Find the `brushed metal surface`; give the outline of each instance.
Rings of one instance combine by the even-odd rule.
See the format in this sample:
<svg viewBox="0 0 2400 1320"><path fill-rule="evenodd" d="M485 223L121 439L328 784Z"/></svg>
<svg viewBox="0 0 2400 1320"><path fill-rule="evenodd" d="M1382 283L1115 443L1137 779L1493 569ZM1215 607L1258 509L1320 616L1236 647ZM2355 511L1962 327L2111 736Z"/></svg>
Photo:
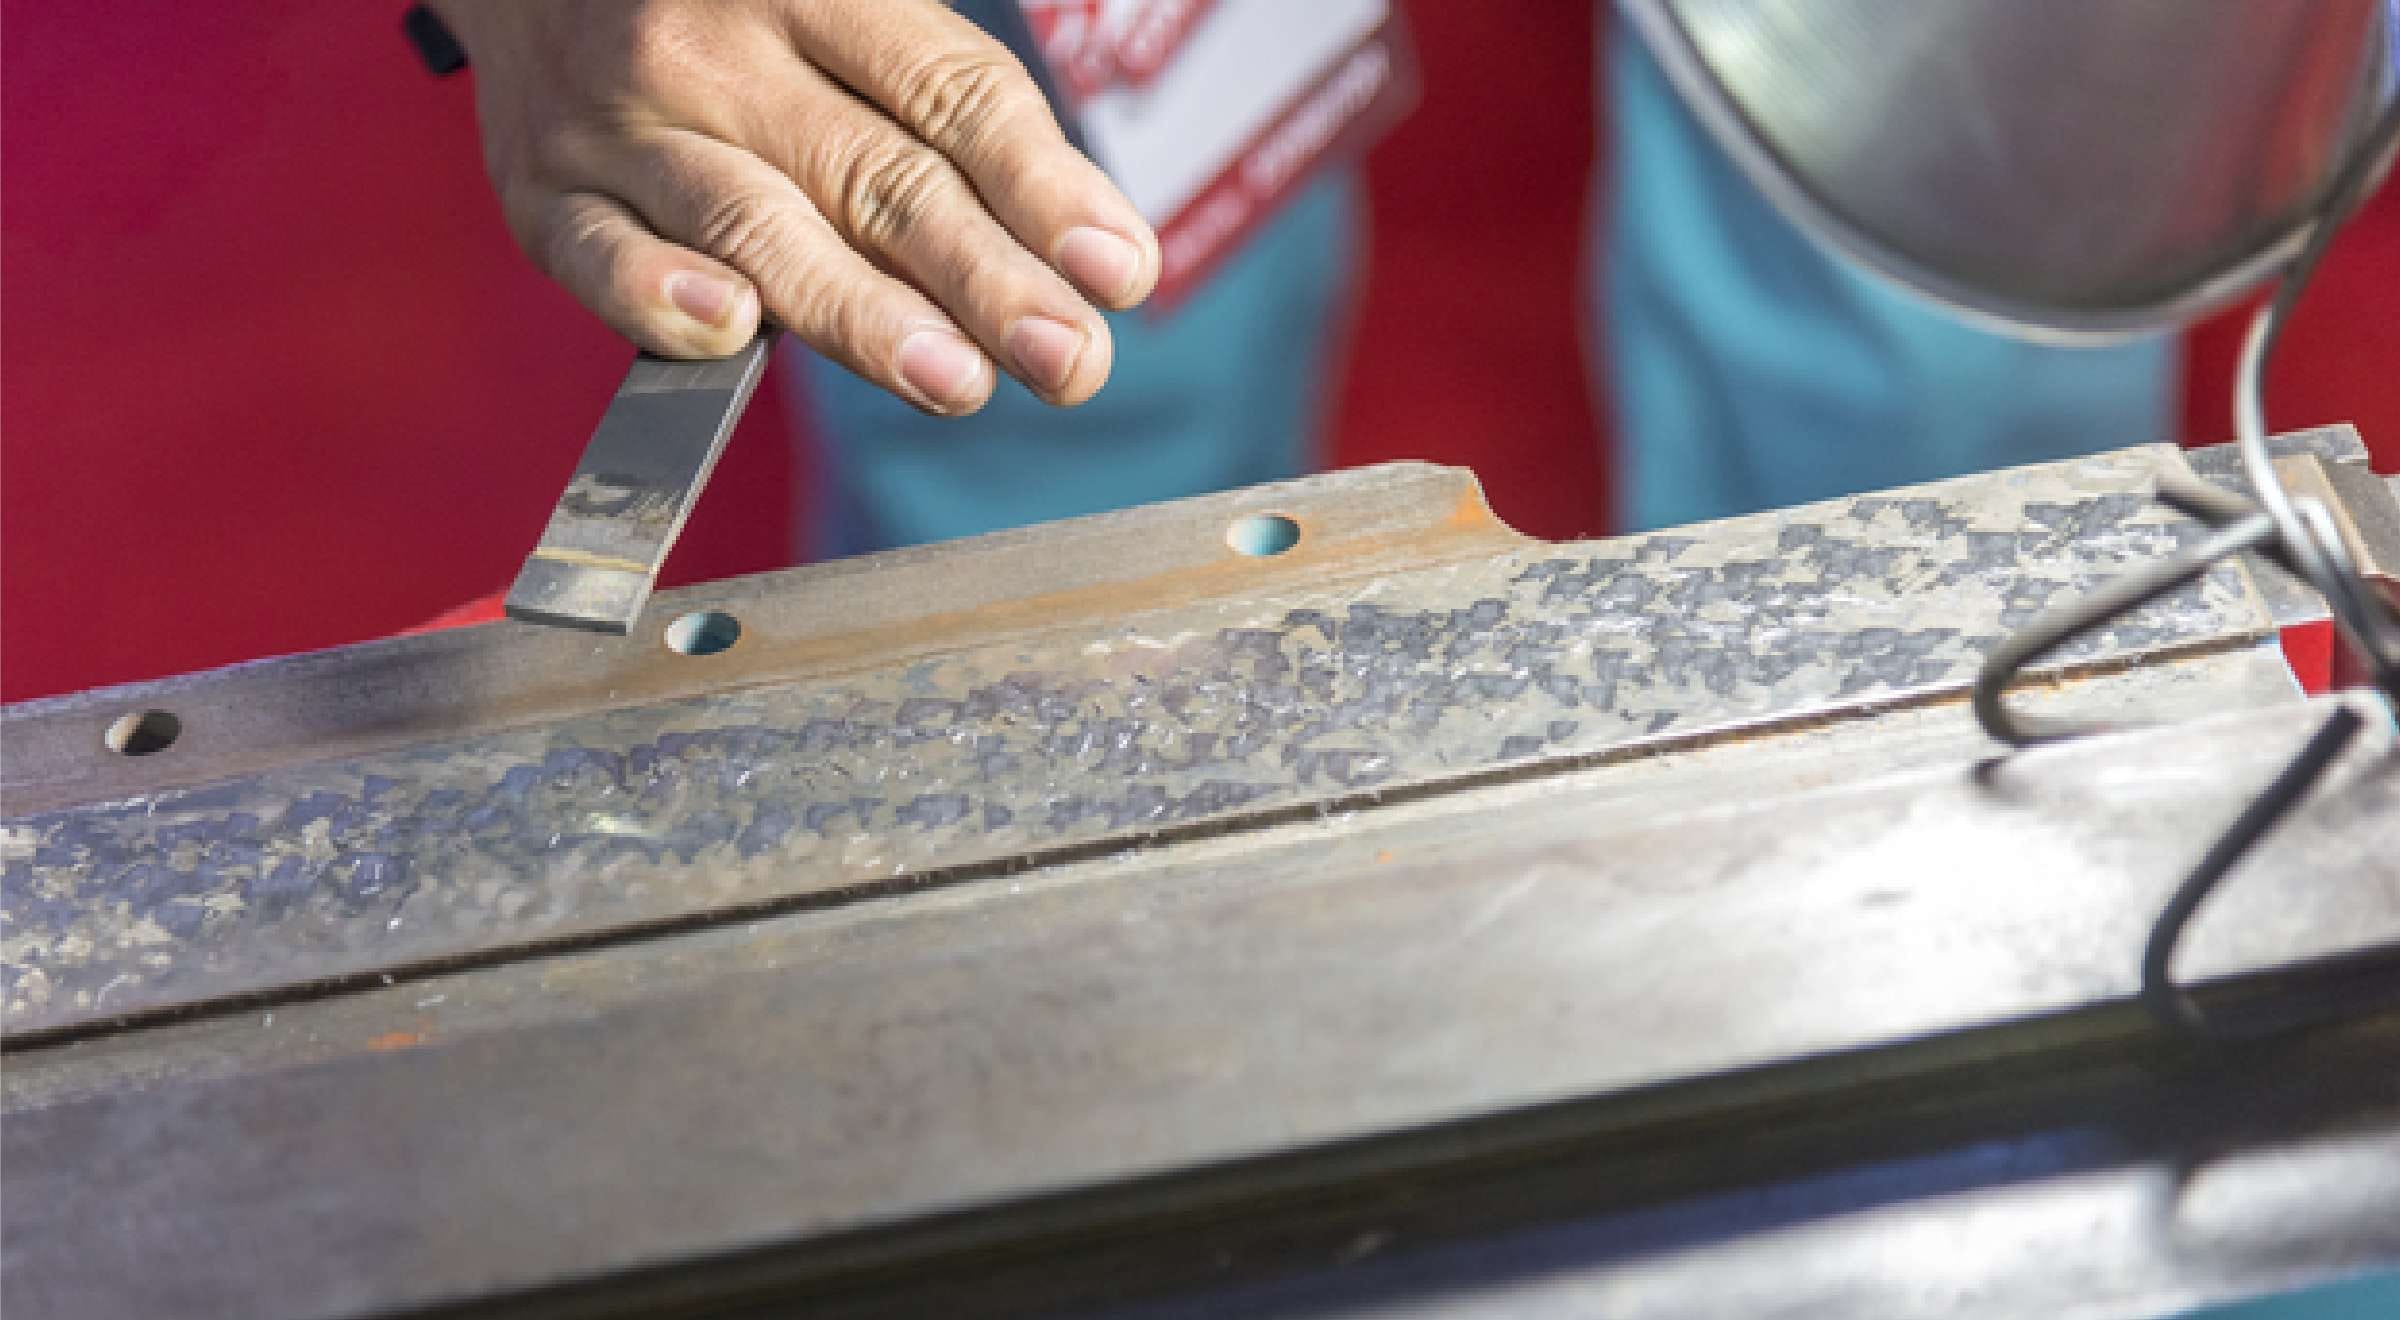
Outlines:
<svg viewBox="0 0 2400 1320"><path fill-rule="evenodd" d="M2294 247L2317 200L2394 84L2391 23L2383 0L1625 0L1625 9L1687 99L1756 185L1812 234L1901 284L2003 327L2065 335L2113 335L2164 329L2187 321L2263 276Z"/></svg>
<svg viewBox="0 0 2400 1320"><path fill-rule="evenodd" d="M769 329L726 359L684 361L639 354L595 430L539 541L504 600L507 616L521 621L624 636L638 623L659 570L686 522L767 365L778 332Z"/></svg>
<svg viewBox="0 0 2400 1320"><path fill-rule="evenodd" d="M2161 717L2172 725L2001 758L1962 703L1983 651L2030 615L2189 536L2147 493L2182 457L2154 447L1617 541L1546 546L1494 523L1467 474L1415 465L1347 474L689 591L676 604L738 614L743 640L719 656L502 623L9 708L0 869L9 1010L0 1078L0 1307L15 1315L619 1314L730 1307L817 1314L1033 1313L1199 1289L1185 1313L1345 1313L1346 1299L1515 1313L1883 1314L2136 1316L2400 1266L2400 1018L2390 981L2400 937L2400 762L2388 711L2201 914L2177 970L2218 1008L2348 1019L2300 1041L2199 1053L2132 1006L2142 931L2180 871L2329 709L2298 695L2253 576L2234 564L2056 663L2019 700L2061 714ZM177 711L186 737L150 758L108 753L105 723L142 707ZM1302 529L1284 555L1240 555L1228 532L1270 514ZM2346 431L2291 443L2362 501Z"/></svg>
<svg viewBox="0 0 2400 1320"><path fill-rule="evenodd" d="M1048 529L1048 541L1112 560L1135 542L1209 548L1223 594L1197 604L1065 622L1029 594L1030 630L1010 636L992 604L955 648L893 653L851 671L739 684L733 668L667 655L727 681L697 696L566 711L537 723L429 737L386 752L311 760L154 793L9 814L0 874L16 917L0 955L8 1038L371 977L1011 870L1071 855L1474 781L1958 698L1992 645L2042 608L2174 547L2193 529L2152 506L2147 487L2176 451L2131 449L1632 538L1554 547L1498 536L1461 473L1421 517L1471 510L1487 553L1363 578L1334 545L1275 589L1226 546L1223 504L1170 505L1105 523ZM2251 646L2272 627L2246 568L2232 563L2041 668L2057 678ZM196 761L223 703L189 687L175 703ZM1367 478L1335 474L1282 492L1304 516ZM793 595L831 594L844 579L804 572L781 579ZM487 634L504 657L524 630Z"/></svg>
<svg viewBox="0 0 2400 1320"><path fill-rule="evenodd" d="M1604 768L959 887L476 971L10 1056L0 1137L10 1193L4 1296L11 1315L352 1314L635 1276L580 1299L583 1309L643 1309L645 1269L769 1255L800 1296L855 1291L920 1251L971 1278L1011 1241L1144 1231L1184 1258L1279 1205L1461 1158L1503 1161L1529 1190L1560 1152L1592 1140L1611 1150L1582 1179L1640 1178L1653 1204L1691 1191L1696 1169L1757 1178L1779 1127L1834 1120L1815 1157L1870 1171L1902 1134L1946 1133L1946 1115L1997 1103L1991 1123L2079 1126L2154 1171L2274 1145L2336 1114L2374 1157L2297 1219L2237 1199L2204 1268L2169 1269L2189 1226L2172 1215L2078 1236L2090 1208L2064 1183L2043 1183L2054 1204L1967 1259L1890 1264L1898 1288L1987 1266L1961 1315L2039 1314L2063 1270L2130 1279L2089 1314L2133 1316L2158 1301L2400 1264L2400 1109L2285 1095L2300 1115L2169 1138L2223 1083L2176 1073L2174 1047L2130 1010L2142 930L2190 854L2322 719L2323 704L2296 705L1757 800L1732 797L1598 823L1585 808ZM2274 985L2290 960L2400 941L2400 781L2387 714L2320 795L2272 839L2194 928L2186 975ZM1808 1206L1822 1236L1844 1231L1836 1212L1907 1203L1909 1233L1972 1234L1990 1222L1870 1186ZM1684 1307L1736 1313L1768 1276L1684 1270ZM2028 1097L2130 1065L2135 1098L2058 1112ZM2347 1045L2324 1065L2362 1084L2394 1078L2389 1042ZM1417 1212L1373 1200L1348 1212L1346 1239ZM1216 1169L1234 1180L1203 1195L1172 1191L1181 1171ZM1644 1165L1648 1150L1676 1150L1683 1172ZM1086 1211L1044 1204L1104 1192Z"/></svg>

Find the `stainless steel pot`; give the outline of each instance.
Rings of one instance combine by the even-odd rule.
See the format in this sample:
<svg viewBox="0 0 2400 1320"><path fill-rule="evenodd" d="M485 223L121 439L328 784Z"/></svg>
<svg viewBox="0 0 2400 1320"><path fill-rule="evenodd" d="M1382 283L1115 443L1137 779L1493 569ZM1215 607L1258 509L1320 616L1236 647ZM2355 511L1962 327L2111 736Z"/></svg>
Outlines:
<svg viewBox="0 0 2400 1320"><path fill-rule="evenodd" d="M1623 8L1693 107L1751 178L1802 227L1865 265L1972 316L2038 337L2104 337L2162 329L2190 320L2268 274L2301 241L2328 184L2394 91L2393 10L2386 0L1624 0Z"/></svg>

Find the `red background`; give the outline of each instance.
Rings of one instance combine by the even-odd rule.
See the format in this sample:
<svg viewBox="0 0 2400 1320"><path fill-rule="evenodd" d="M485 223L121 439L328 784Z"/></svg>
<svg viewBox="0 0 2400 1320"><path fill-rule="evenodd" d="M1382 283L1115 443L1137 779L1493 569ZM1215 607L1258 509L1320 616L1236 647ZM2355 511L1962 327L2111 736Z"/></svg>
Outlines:
<svg viewBox="0 0 2400 1320"><path fill-rule="evenodd" d="M0 2L0 275L0 695L17 699L384 634L506 585L626 362L628 351L525 266L502 231L474 155L470 88L423 76L397 38L398 0L275 0L190 4ZM1418 457L1474 465L1503 516L1527 531L1561 537L1604 531L1604 455L1583 382L1578 269L1591 150L1592 0L1409 3L1426 74L1425 107L1371 159L1374 266L1342 395L1336 462ZM2351 418L2400 465L2400 327L2383 305L2400 274L2400 189L2390 189L2338 250L2287 342L2273 385L2277 426ZM789 536L795 469L778 398L762 393L668 574L685 581L778 566ZM2232 332L2220 321L2194 336L2187 431L2220 439Z"/></svg>

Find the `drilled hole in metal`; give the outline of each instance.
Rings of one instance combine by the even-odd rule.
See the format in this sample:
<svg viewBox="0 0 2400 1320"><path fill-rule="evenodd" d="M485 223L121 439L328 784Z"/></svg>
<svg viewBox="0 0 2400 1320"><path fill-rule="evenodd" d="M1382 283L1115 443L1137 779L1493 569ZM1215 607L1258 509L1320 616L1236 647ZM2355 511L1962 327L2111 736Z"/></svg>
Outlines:
<svg viewBox="0 0 2400 1320"><path fill-rule="evenodd" d="M1284 553L1298 544L1302 536L1301 524L1289 517L1277 514L1247 516L1229 525L1226 536L1227 544L1239 554L1256 557L1268 557Z"/></svg>
<svg viewBox="0 0 2400 1320"><path fill-rule="evenodd" d="M739 620L723 611L703 610L684 614L669 624L665 636L667 647L681 654L691 656L713 655L727 650L738 641L742 631Z"/></svg>
<svg viewBox="0 0 2400 1320"><path fill-rule="evenodd" d="M162 709L125 714L111 723L103 737L110 751L127 756L144 756L165 750L177 740L181 731L181 722L178 716Z"/></svg>

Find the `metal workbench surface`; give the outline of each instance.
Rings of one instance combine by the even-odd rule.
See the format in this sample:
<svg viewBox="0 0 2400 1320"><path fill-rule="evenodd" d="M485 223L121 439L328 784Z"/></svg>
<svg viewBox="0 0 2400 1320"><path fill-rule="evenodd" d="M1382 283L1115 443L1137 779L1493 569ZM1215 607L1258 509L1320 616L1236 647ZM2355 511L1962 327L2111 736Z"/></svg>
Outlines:
<svg viewBox="0 0 2400 1320"><path fill-rule="evenodd" d="M290 728L304 761L256 767L210 741L278 717L273 673L164 692L188 733L165 756L111 765L91 726L154 696L124 693L12 714L11 802L100 789L97 773L215 764L245 773L15 817L0 870L17 924L6 940L4 1013L10 1035L68 1029L144 1012L467 959L644 925L1033 863L1158 832L1381 795L1527 765L1615 757L1784 721L1955 696L1991 645L2046 605L2173 545L2186 528L2150 505L2145 490L2158 448L1587 546L1529 544L1493 523L1465 474L1412 466L1045 529L1015 569L986 546L955 545L836 577L763 584L737 606L752 652L693 659L661 653L654 639L596 644L494 624L468 638L396 643L333 660L334 669L453 671L469 712L506 705L554 652L681 663L721 682L668 700L566 700L537 720L463 718L446 735L333 760L322 749L390 719L352 705L340 676L328 681L334 739ZM2231 565L2049 667L2055 673L2252 642L2272 626L2246 570ZM932 595L905 617L836 632L778 636L758 605L784 594L827 606L877 590ZM1296 512L1309 533L1275 575L1253 574L1222 538L1245 501ZM1140 542L1154 545L1147 575L1089 585L1090 601L1058 601L1047 570L1083 558L1114 567ZM845 663L768 679L742 665L854 645ZM1359 516L1378 505L1411 509L1409 523ZM954 628L947 645L918 640L934 622ZM1382 541L1418 560L1386 569Z"/></svg>
<svg viewBox="0 0 2400 1320"><path fill-rule="evenodd" d="M2073 1292L2089 1315L2131 1315L2400 1264L2400 1110L2378 951L2400 936L2400 760L2384 717L2203 916L2181 967L2230 1011L2350 1010L2351 1024L2289 1044L2197 1053L2130 1008L2141 935L2182 868L2324 716L2283 669L2259 585L2234 563L2039 672L2033 705L2173 723L1997 759L1962 704L1981 655L2034 613L2189 535L2146 498L2169 449L2136 450L1620 541L1543 546L1493 523L1465 475L1418 466L1371 470L664 596L624 642L493 625L8 710L2 1298L10 1314L358 1314L453 1306L571 1312L794 1303L828 1311L1082 1306L1576 1223L1604 1225L1542 1305L1625 1314L1750 1313L1774 1277L1783 1314L2021 1314ZM110 758L98 732L129 710L172 709L186 733L159 756ZM704 609L739 620L733 650L685 657L659 645L668 620ZM1847 1245L1900 1232L1983 1247L1869 1270ZM1227 546L1228 525L1266 515L1299 525L1297 548L1254 559ZM2343 1164L2342 1195L2320 1195L2263 1150ZM2199 1168L2209 1195L2158 1206L2158 1179ZM2192 1206L2218 1236L2188 1252Z"/></svg>

